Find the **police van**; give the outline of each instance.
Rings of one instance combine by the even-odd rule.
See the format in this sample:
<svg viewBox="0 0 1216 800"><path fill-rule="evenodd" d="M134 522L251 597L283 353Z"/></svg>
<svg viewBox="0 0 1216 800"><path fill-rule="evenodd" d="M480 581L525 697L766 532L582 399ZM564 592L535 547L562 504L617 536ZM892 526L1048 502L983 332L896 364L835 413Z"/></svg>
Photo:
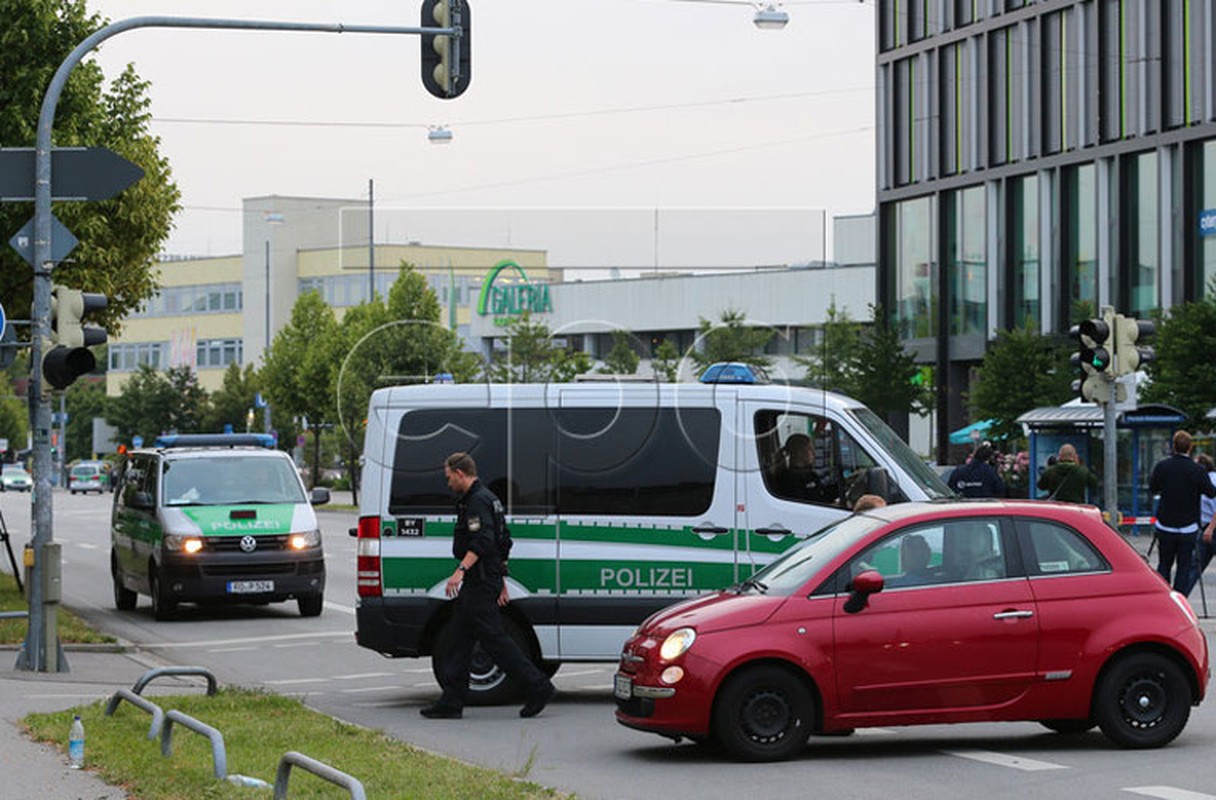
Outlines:
<svg viewBox="0 0 1216 800"><path fill-rule="evenodd" d="M507 629L550 675L562 662L616 661L623 641L651 613L682 598L739 583L807 534L844 517L860 494L881 494L889 503L952 496L947 486L879 417L858 402L830 392L782 385L599 382L538 385L421 385L384 388L373 393L369 406L357 548L357 642L388 657L432 656L435 675L441 675L452 645L451 607L443 589L453 570L454 499L446 484L442 465L449 454L465 450L476 459L479 479L504 502L514 543L507 583L512 602L505 609ZM470 702L499 703L515 691L489 658L479 652L474 657ZM789 479L791 439L809 443L817 492L804 495Z"/></svg>
<svg viewBox="0 0 1216 800"><path fill-rule="evenodd" d="M171 619L181 603L269 603L296 599L300 615L310 617L322 614L326 570L320 530L312 506L329 502L329 490L316 487L309 496L289 455L273 448L273 438L262 434L202 434L160 437L152 448L128 452L117 476L111 523L111 568L115 606L120 610L134 610L139 594L150 596L155 619Z"/></svg>

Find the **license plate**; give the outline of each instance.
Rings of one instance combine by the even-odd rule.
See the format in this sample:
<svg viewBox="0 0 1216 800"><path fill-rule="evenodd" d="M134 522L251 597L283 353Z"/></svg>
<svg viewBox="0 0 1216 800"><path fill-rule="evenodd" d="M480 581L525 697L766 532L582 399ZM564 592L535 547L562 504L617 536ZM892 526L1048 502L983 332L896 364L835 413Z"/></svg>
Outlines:
<svg viewBox="0 0 1216 800"><path fill-rule="evenodd" d="M404 537L416 537L424 535L425 518L403 518L397 518L397 535Z"/></svg>
<svg viewBox="0 0 1216 800"><path fill-rule="evenodd" d="M227 588L228 593L238 594L261 593L268 593L274 591L274 582L271 580L262 580L258 581L228 581Z"/></svg>
<svg viewBox="0 0 1216 800"><path fill-rule="evenodd" d="M629 676L618 674L614 676L614 697L624 700L628 700L632 698L632 680Z"/></svg>

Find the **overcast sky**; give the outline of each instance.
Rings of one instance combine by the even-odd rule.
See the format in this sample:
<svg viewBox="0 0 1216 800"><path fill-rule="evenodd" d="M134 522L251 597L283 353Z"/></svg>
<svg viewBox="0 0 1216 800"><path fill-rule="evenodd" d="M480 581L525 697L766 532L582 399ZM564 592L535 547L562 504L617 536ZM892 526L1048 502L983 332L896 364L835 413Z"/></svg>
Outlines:
<svg viewBox="0 0 1216 800"><path fill-rule="evenodd" d="M547 248L544 220L556 239L581 225L619 230L630 246L604 258L623 267L684 266L705 258L705 238L721 256L719 265L799 262L824 258L819 210L831 216L872 212L874 205L874 5L830 0L786 4L791 21L783 31L759 31L750 5L661 0L472 0L473 79L464 96L443 102L421 87L417 36L137 29L105 43L98 60L110 76L130 61L151 85L153 125L182 194L183 209L165 251L176 254L219 255L239 252L241 198L273 194L366 199L369 179L375 182L377 241L453 244L451 231L466 228L484 243ZM418 0L318 2L311 0L88 0L92 9L114 20L149 14L418 26ZM430 144L426 131L437 124L452 129L451 145ZM557 248L563 266L585 263L588 254ZM489 216L497 233L472 232L476 222Z"/></svg>

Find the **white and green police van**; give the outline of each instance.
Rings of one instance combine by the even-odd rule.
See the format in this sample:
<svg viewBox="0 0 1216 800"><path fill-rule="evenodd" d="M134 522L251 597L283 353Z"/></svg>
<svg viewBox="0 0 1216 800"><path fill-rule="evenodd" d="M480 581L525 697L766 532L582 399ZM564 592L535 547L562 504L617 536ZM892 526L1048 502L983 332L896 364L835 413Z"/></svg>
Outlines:
<svg viewBox="0 0 1216 800"><path fill-rule="evenodd" d="M649 614L682 598L739 583L803 537L844 516L861 493L878 493L891 503L951 496L949 488L880 418L855 400L823 391L778 385L613 383L545 385L427 385L384 388L373 393L369 408L357 549L357 642L388 657L431 656L438 676L449 653L451 607L443 589L453 570L454 499L446 484L442 465L449 454L463 450L475 457L480 480L504 502L513 539L506 626L538 664L551 673L566 661L615 661L627 636ZM809 501L786 487L783 445L795 433L812 439L817 480L832 490ZM489 658L477 653L471 683L473 702L499 702L514 692Z"/></svg>
<svg viewBox="0 0 1216 800"><path fill-rule="evenodd" d="M134 610L140 593L151 597L154 618L161 620L173 617L180 603L269 603L295 599L302 616L317 616L322 612L325 583L325 567L320 530L312 507L329 501L328 489L316 488L309 496L289 455L273 448L273 439L263 434L202 434L159 437L153 448L130 451L117 475L111 525L111 566L115 606L120 610Z"/></svg>

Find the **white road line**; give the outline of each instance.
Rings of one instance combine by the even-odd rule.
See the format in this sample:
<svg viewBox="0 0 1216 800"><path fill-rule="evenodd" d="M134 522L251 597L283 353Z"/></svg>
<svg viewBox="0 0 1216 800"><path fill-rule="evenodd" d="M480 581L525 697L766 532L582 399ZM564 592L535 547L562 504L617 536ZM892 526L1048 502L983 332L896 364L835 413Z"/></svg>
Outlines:
<svg viewBox="0 0 1216 800"><path fill-rule="evenodd" d="M301 678L297 679L286 679L263 681L265 685L291 685L324 682L330 680L329 678Z"/></svg>
<svg viewBox="0 0 1216 800"><path fill-rule="evenodd" d="M254 646L244 646L242 647L218 648L208 650L209 653L226 653L239 652L254 651L262 649Z"/></svg>
<svg viewBox="0 0 1216 800"><path fill-rule="evenodd" d="M1166 800L1216 800L1216 795L1198 792L1167 786L1143 786L1141 787L1125 787L1123 791L1135 794Z"/></svg>
<svg viewBox="0 0 1216 800"><path fill-rule="evenodd" d="M411 685L415 688L438 688L439 684L435 681L430 681L426 682L421 682Z"/></svg>
<svg viewBox="0 0 1216 800"><path fill-rule="evenodd" d="M99 546L91 543L79 543L77 546L83 549L90 550L96 550L100 549Z"/></svg>
<svg viewBox="0 0 1216 800"><path fill-rule="evenodd" d="M282 643L273 645L274 648L278 649L282 649L306 647L313 647L318 646L322 643L316 642L295 642L293 643Z"/></svg>
<svg viewBox="0 0 1216 800"><path fill-rule="evenodd" d="M335 611L351 615L353 616L356 612L355 608L348 606L335 603L326 600L323 604L324 607Z"/></svg>
<svg viewBox="0 0 1216 800"><path fill-rule="evenodd" d="M230 645L253 644L258 644L270 641L285 641L299 639L336 637L348 636L349 632L343 631L329 631L312 633L287 634L206 641L198 642L159 642L143 643L139 646L146 649L193 648L197 647L208 648Z"/></svg>
<svg viewBox="0 0 1216 800"><path fill-rule="evenodd" d="M396 673L386 672L372 672L374 673L351 674L333 676L332 680L359 680L371 678L380 678L395 677Z"/></svg>
<svg viewBox="0 0 1216 800"><path fill-rule="evenodd" d="M881 728L861 728L856 730L856 735L864 736L873 735L893 735L897 733L897 731L893 729Z"/></svg>
<svg viewBox="0 0 1216 800"><path fill-rule="evenodd" d="M988 751L974 750L958 750L956 751L941 751L946 754L990 764L1012 768L1030 772L1061 769L1068 769L1068 766Z"/></svg>
<svg viewBox="0 0 1216 800"><path fill-rule="evenodd" d="M345 694L353 694L375 692L392 691L399 690L401 686L378 686L374 687L366 687L340 690L340 693Z"/></svg>
<svg viewBox="0 0 1216 800"><path fill-rule="evenodd" d="M589 675L605 675L606 670L600 669L594 669L592 670L583 670L566 672L562 671L555 675L555 678L564 678Z"/></svg>

